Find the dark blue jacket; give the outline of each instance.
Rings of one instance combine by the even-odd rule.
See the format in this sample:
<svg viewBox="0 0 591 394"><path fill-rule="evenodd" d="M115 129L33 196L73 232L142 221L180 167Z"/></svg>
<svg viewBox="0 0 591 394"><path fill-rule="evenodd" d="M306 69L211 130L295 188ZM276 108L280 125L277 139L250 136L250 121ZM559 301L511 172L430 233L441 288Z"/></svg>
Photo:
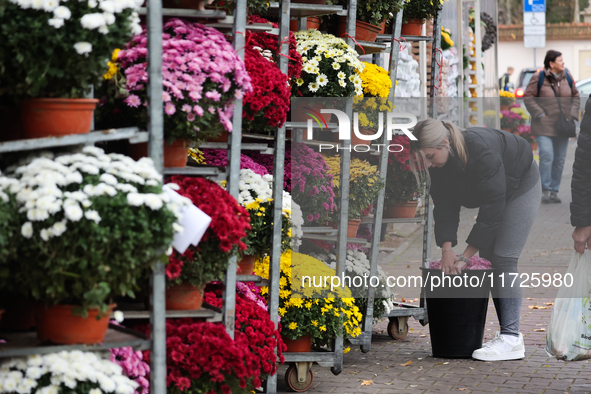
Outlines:
<svg viewBox="0 0 591 394"><path fill-rule="evenodd" d="M591 226L591 95L586 104L585 114L581 123L574 163L571 188L572 192L572 201L570 206L571 214L571 225L578 227L584 227Z"/></svg>

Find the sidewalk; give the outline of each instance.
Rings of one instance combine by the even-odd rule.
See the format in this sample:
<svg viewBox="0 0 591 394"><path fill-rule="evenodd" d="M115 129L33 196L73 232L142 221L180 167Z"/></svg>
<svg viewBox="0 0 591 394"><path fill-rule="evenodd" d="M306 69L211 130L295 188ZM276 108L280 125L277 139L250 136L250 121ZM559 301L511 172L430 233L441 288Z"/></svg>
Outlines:
<svg viewBox="0 0 591 394"><path fill-rule="evenodd" d="M345 394L368 393L436 393L445 392L486 393L533 393L538 394L591 393L591 365L590 361L568 362L560 361L550 357L545 352L545 333L552 311L553 298L541 294L524 300L522 310L521 331L524 335L526 347L526 359L501 362L481 362L469 359L441 359L432 357L429 335L429 326L423 327L414 319L409 320L409 334L404 340L394 341L386 335L387 320L375 325L372 347L369 353L363 354L358 347L344 355L343 373L335 377L328 368L313 366L314 380L310 393L334 393ZM520 272L565 272L573 252L572 245L569 207L572 166L575 144L571 143L567 157L560 195L563 204L542 205L520 261ZM410 235L406 243L397 251L388 255L382 255L382 266L388 275L419 275L422 252L422 231L418 230ZM463 210L458 238L465 241L478 210ZM491 299L485 328L488 341L498 329L498 323ZM278 392L289 392L283 380L284 366L278 374ZM432 250L433 260L440 259L441 252L434 246ZM418 298L419 294L401 294L396 297ZM466 243L460 243L454 250L462 252ZM548 309L529 309L534 304Z"/></svg>

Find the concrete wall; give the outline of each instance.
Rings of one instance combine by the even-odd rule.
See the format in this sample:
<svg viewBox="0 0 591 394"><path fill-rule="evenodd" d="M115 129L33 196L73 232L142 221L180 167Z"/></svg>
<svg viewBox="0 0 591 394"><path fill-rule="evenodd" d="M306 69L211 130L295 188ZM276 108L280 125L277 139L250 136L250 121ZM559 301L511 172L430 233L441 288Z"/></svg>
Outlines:
<svg viewBox="0 0 591 394"><path fill-rule="evenodd" d="M570 71L576 81L579 81L579 51L583 49L591 49L591 42L587 41L546 41L546 48L536 48L536 61L534 65L534 49L524 47L523 42L498 42L498 70L500 75L506 72L508 66L512 66L515 70L510 80L517 86L519 75L522 69L532 67L543 67L543 61L547 50L552 49L562 52L565 63L565 67Z"/></svg>

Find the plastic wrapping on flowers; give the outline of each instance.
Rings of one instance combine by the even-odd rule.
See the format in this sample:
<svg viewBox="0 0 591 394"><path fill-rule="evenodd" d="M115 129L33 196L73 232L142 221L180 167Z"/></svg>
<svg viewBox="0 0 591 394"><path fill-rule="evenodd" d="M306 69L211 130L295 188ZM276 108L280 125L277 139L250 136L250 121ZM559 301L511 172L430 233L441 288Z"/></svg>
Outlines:
<svg viewBox="0 0 591 394"><path fill-rule="evenodd" d="M384 187L384 183L380 176L375 165L371 165L368 161L352 157L350 166L349 197L349 208L348 213L349 219L361 219L363 214L375 201L380 190ZM324 157L329 169L328 174L333 175L333 182L337 190L340 185L339 181L340 177L340 155L334 156ZM332 221L337 221L334 216ZM335 195L339 192L335 190Z"/></svg>
<svg viewBox="0 0 591 394"><path fill-rule="evenodd" d="M293 143L292 148L291 173L292 194L294 201L299 203L306 224L324 224L329 220L329 216L336 210L334 186L332 175L328 174L329 168L321 154L314 151L303 143Z"/></svg>
<svg viewBox="0 0 591 394"><path fill-rule="evenodd" d="M109 394L132 394L142 392L138 383L126 376L120 366L104 358L97 353L74 350L19 358L15 358L4 361L0 369L0 392L12 394L31 394L35 393L48 394L68 393Z"/></svg>
<svg viewBox="0 0 591 394"><path fill-rule="evenodd" d="M492 268L490 261L487 260L476 255L474 255L469 261L461 270L484 270ZM440 269L441 260L431 262L429 268L434 269Z"/></svg>
<svg viewBox="0 0 591 394"><path fill-rule="evenodd" d="M232 132L231 121L234 109L234 99L241 98L252 89L249 77L244 64L222 33L213 28L176 19L172 19L165 23L163 31L163 98L165 139L170 140L182 138L198 141L217 136L224 131ZM147 64L147 34L145 30L120 51L117 61L120 69L120 76L112 79L109 94L110 103L118 110L123 110L121 100L129 113L141 120L146 120L147 84L148 79Z"/></svg>
<svg viewBox="0 0 591 394"><path fill-rule="evenodd" d="M177 283L189 283L194 286L200 286L215 280L223 278L228 266L229 259L240 252L246 250L247 246L244 241L250 228L248 212L226 191L216 183L203 178L178 176L173 176L167 180L178 185L178 193L187 198L196 206L212 218L212 220L198 246L190 246L182 255L174 250L165 269L168 284Z"/></svg>
<svg viewBox="0 0 591 394"><path fill-rule="evenodd" d="M301 77L292 82L292 95L296 97L344 97L363 96L362 81L359 75L364 69L363 63L359 61L357 52L342 39L329 34L323 34L316 30L312 30L296 32L295 37L297 41L297 50L302 56L303 65Z"/></svg>
<svg viewBox="0 0 591 394"><path fill-rule="evenodd" d="M11 241L18 251L18 263L10 266L11 275L10 290L49 304L71 304L81 306L83 315L88 307L99 307L101 312L106 312L113 298L119 296L134 296L134 292L153 265L164 253L171 243L175 231L183 230L177 222L181 207L171 202L168 195L162 191L162 177L155 169L152 161L147 158L136 161L119 154L105 154L100 148L86 147L77 153L56 155L47 152L41 156L26 158L19 165L6 169L8 177L0 181L4 193L15 199L18 210L12 213L18 227L13 230L14 237Z"/></svg>
<svg viewBox="0 0 591 394"><path fill-rule="evenodd" d="M289 251L282 254L280 265L279 313L281 317L282 335L290 340L309 334L313 339L315 344L322 346L330 344L330 340L344 332L351 337L356 337L362 332L359 326L362 317L349 289L339 287L331 291L330 285L317 287L309 285L302 286L302 274L309 275L314 280L322 282L324 276L334 276L336 272L317 259L298 253ZM254 271L255 274L267 279L269 275L270 258L256 260ZM268 296L268 287L261 287L262 296Z"/></svg>
<svg viewBox="0 0 591 394"><path fill-rule="evenodd" d="M285 123L290 106L290 100L291 94L288 83L288 76L283 73L273 59L271 52L258 46L248 45L245 49L245 65L251 80L252 91L246 93L243 99L243 130L261 134L274 134L276 129Z"/></svg>
<svg viewBox="0 0 591 394"><path fill-rule="evenodd" d="M375 319L381 318L386 313L393 309L392 299L393 295L387 284L387 277L381 266L378 265L377 274L380 283L376 286L373 315ZM353 285L355 277L364 278L370 276L370 263L366 254L361 251L353 250L347 250L347 255L345 267L345 276L349 278ZM361 314L365 313L367 302L367 288L359 287L352 287L351 290L352 295L355 299L355 304L359 307ZM332 253L312 253L309 255L325 263L331 269L336 269L336 255Z"/></svg>

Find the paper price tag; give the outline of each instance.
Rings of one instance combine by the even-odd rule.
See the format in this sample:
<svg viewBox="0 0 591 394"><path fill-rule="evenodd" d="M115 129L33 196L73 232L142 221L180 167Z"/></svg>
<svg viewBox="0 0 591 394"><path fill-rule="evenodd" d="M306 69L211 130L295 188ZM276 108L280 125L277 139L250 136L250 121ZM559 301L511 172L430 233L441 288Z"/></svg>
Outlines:
<svg viewBox="0 0 591 394"><path fill-rule="evenodd" d="M173 239L172 245L179 253L183 254L190 245L197 246L210 224L212 219L205 213L193 204L183 206L181 211L182 217L178 223L185 229L180 233L176 233ZM168 186L166 185L162 188L170 197L172 201L179 201L182 197Z"/></svg>

